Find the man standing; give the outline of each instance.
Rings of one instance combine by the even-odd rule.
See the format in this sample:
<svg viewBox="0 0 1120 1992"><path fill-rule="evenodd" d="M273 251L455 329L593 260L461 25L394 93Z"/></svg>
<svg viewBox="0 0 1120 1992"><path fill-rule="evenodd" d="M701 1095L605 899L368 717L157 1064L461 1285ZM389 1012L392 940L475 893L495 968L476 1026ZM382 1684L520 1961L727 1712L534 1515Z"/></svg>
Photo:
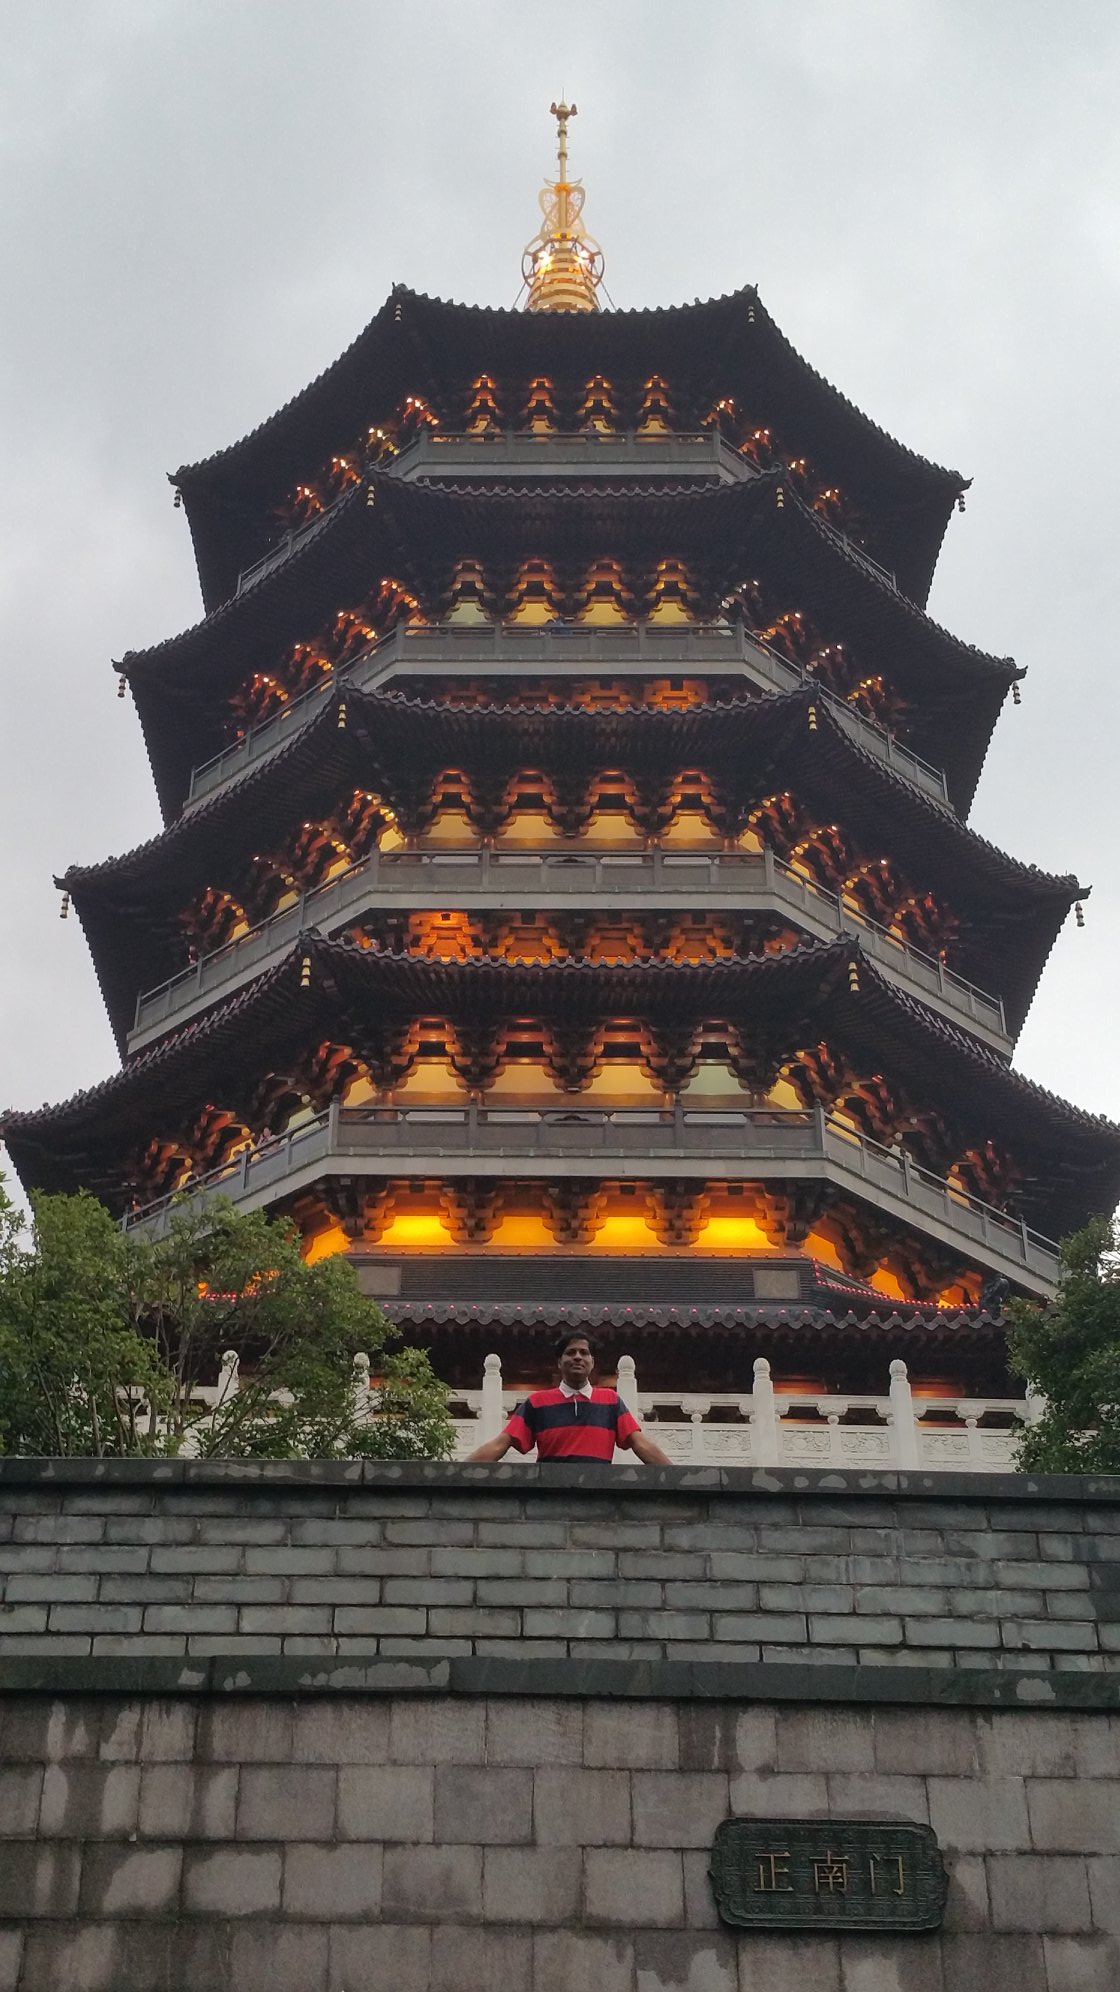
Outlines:
<svg viewBox="0 0 1120 1992"><path fill-rule="evenodd" d="M616 1446L630 1450L645 1464L672 1465L666 1454L645 1436L637 1420L613 1389L592 1386L597 1350L593 1339L582 1331L570 1331L561 1338L555 1350L561 1379L556 1387L537 1391L518 1404L502 1432L467 1456L471 1462L497 1462L512 1448L525 1455L536 1445L539 1461L561 1460L610 1462Z"/></svg>

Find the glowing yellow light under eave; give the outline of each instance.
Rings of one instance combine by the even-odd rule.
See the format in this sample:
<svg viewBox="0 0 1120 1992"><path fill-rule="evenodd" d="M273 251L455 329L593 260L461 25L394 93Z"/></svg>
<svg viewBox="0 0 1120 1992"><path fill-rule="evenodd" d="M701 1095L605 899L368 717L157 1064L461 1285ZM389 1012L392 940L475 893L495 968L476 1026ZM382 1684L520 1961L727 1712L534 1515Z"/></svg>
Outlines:
<svg viewBox="0 0 1120 1992"><path fill-rule="evenodd" d="M751 1218L736 1215L711 1217L703 1226L696 1241L696 1250L731 1252L769 1252L773 1250L772 1242L760 1225Z"/></svg>
<svg viewBox="0 0 1120 1992"><path fill-rule="evenodd" d="M607 1215L597 1230L592 1243L594 1250L610 1252L657 1251L658 1243L655 1233L640 1214L618 1213Z"/></svg>
<svg viewBox="0 0 1120 1992"><path fill-rule="evenodd" d="M398 1249L417 1251L445 1251L451 1248L452 1242L449 1232L441 1218L435 1214L411 1213L394 1217L386 1227L379 1242L379 1249L383 1251Z"/></svg>
<svg viewBox="0 0 1120 1992"><path fill-rule="evenodd" d="M336 1223L304 1240L302 1246L302 1255L306 1263L313 1264L321 1260L347 1250L350 1242L340 1223Z"/></svg>
<svg viewBox="0 0 1120 1992"><path fill-rule="evenodd" d="M905 1300L909 1297L895 1276L885 1268L880 1267L869 1277L867 1284L886 1297L896 1300Z"/></svg>

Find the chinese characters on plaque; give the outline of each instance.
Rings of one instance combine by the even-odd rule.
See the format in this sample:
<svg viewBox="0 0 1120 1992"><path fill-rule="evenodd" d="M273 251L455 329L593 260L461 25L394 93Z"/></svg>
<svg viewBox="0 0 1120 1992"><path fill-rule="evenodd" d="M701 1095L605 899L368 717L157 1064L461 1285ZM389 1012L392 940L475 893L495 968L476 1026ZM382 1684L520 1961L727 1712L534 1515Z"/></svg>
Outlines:
<svg viewBox="0 0 1120 1992"><path fill-rule="evenodd" d="M936 1837L930 1828L920 1824L833 1820L806 1822L734 1819L722 1822L715 1835L710 1872L717 1906L722 1920L739 1927L911 1931L930 1930L941 1925L948 1879Z"/></svg>

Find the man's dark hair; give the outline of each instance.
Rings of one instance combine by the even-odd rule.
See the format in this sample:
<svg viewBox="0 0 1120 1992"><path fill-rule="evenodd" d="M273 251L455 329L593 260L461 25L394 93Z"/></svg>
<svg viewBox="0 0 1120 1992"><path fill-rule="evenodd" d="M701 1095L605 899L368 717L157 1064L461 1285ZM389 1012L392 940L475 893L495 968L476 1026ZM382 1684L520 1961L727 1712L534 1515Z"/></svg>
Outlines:
<svg viewBox="0 0 1120 1992"><path fill-rule="evenodd" d="M568 1348L574 1341L582 1341L586 1342L593 1359L597 1360L599 1351L597 1342L594 1336L584 1330L572 1329L565 1332L556 1342L554 1352L557 1362Z"/></svg>

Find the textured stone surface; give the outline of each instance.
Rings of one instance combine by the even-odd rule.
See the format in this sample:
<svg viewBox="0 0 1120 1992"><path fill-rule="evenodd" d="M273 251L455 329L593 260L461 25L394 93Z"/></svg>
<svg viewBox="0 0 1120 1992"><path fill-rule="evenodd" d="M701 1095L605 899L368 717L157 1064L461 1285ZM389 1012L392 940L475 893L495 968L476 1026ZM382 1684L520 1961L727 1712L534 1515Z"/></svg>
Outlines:
<svg viewBox="0 0 1120 1992"><path fill-rule="evenodd" d="M1114 1716L1066 1711L755 1706L691 1701L612 1703L423 1696L202 1704L120 1699L66 1705L36 1698L0 1700L0 1757L7 1738L21 1833L6 1838L0 1870L0 1988L148 1992L304 1988L332 1992L389 1984L422 1992L620 1986L631 1992L1074 1992L1120 1984L1120 1781ZM754 1815L934 1819L952 1878L944 1932L921 1939L740 1935L719 1926L707 1877L711 1835L730 1809ZM542 1739L541 1762L531 1761L534 1724ZM391 1761L355 1762L356 1749Z"/></svg>
<svg viewBox="0 0 1120 1992"><path fill-rule="evenodd" d="M0 1461L0 1662L33 1655L182 1657L523 1655L854 1664L1120 1673L1120 1564L1098 1552L1117 1543L1120 1488L1109 1482L783 1472L503 1468L427 1467L359 1467L338 1472L268 1463L231 1473L219 1463L74 1462L64 1481L51 1482L32 1462Z"/></svg>
<svg viewBox="0 0 1120 1992"><path fill-rule="evenodd" d="M1120 1503L1112 1489L945 1482L911 1489L808 1475L531 1478L449 1470L291 1475L102 1475L23 1483L0 1461L0 1575L30 1584L14 1610L131 1611L129 1585L189 1588L131 1594L142 1616L187 1609L181 1647L90 1657L93 1634L59 1633L63 1653L0 1658L0 1992L365 1992L1042 1992L1115 1992L1120 1983L1120 1710L1107 1694L1120 1666L1116 1590L1093 1573L1120 1568ZM952 1875L944 1930L922 1938L744 1935L720 1926L706 1872L715 1825L735 1811L755 1816L932 1820ZM422 1632L344 1631L343 1613L419 1614ZM217 1610L275 1631L191 1632ZM742 1619L768 1622L770 1635L748 1643L721 1636ZM331 1632L290 1630L307 1613L330 1615ZM600 1619L628 1627L612 1645ZM803 1620L804 1650L783 1636ZM51 1592L56 1575L84 1588Z"/></svg>

